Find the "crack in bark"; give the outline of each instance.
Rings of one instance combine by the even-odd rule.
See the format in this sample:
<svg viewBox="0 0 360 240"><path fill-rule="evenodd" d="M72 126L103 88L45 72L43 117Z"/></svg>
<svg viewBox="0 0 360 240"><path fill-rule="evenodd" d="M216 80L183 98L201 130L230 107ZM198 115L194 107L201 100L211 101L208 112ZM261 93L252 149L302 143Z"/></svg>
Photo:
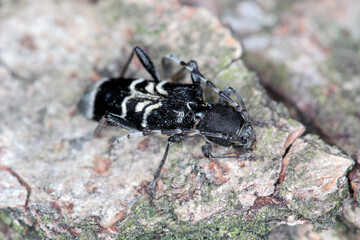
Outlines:
<svg viewBox="0 0 360 240"><path fill-rule="evenodd" d="M346 152L343 148L336 143L333 136L326 132L319 122L312 116L310 116L300 109L294 100L293 100L287 96L281 91L275 87L263 80L269 77L263 72L259 72L257 68L245 55L243 59L245 63L249 70L256 72L260 79L260 83L264 88L268 94L269 97L275 101L283 103L289 110L291 117L299 121L306 126L306 134L310 133L318 135L323 141L331 146L335 146L337 147L350 156L351 153ZM349 180L350 186L349 190L355 199L359 195L360 183L360 174L357 172L360 172L360 158L356 156L357 152L350 157L355 161L356 165L354 166L353 170L349 171L346 177ZM277 188L283 179L284 181L286 169L282 169L280 174L279 181L275 185ZM286 159L286 152L284 157L283 155L283 161L282 165L286 164L289 161Z"/></svg>
<svg viewBox="0 0 360 240"><path fill-rule="evenodd" d="M275 184L275 188L274 195L277 195L278 193L280 184L285 180L287 168L288 168L289 162L288 154L292 145L295 141L297 139L305 132L305 127L301 127L296 130L290 133L286 139L284 143L284 145L281 151L282 159L281 165L282 165L278 180L277 181Z"/></svg>
<svg viewBox="0 0 360 240"><path fill-rule="evenodd" d="M280 205L279 204L283 203L282 199L278 198L279 188L280 184L285 180L286 172L288 167L289 161L288 154L292 145L295 141L297 139L302 136L302 135L305 131L305 127L301 127L296 130L291 132L286 139L284 143L284 145L281 151L282 161L281 163L282 165L280 173L278 179L274 185L275 186L275 190L274 191L271 195L267 196L260 196L255 199L254 204L250 207L249 211L252 210L260 208L270 204Z"/></svg>
<svg viewBox="0 0 360 240"><path fill-rule="evenodd" d="M4 165L0 165L0 171L7 171L18 180L19 183L26 188L27 194L26 200L24 206L25 209L28 209L28 204L30 197L32 188L31 190L31 188L23 179L22 177L9 167Z"/></svg>
<svg viewBox="0 0 360 240"><path fill-rule="evenodd" d="M350 193L355 200L360 196L359 190L360 188L360 164L358 163L359 159L356 159L354 168L350 171L348 172L347 177L349 181Z"/></svg>

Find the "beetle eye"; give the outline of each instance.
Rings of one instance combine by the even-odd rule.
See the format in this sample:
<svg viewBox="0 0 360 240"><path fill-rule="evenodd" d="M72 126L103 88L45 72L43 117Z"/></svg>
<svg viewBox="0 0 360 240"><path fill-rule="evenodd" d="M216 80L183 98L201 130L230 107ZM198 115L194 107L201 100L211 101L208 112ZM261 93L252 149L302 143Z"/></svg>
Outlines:
<svg viewBox="0 0 360 240"><path fill-rule="evenodd" d="M247 143L247 139L243 137L241 137L241 143L245 145Z"/></svg>

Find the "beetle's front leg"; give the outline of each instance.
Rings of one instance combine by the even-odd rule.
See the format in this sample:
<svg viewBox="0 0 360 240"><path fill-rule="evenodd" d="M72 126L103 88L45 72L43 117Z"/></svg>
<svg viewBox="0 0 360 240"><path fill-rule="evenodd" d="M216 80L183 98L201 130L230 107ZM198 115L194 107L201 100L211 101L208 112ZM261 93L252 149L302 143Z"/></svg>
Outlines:
<svg viewBox="0 0 360 240"><path fill-rule="evenodd" d="M201 148L202 154L207 158L235 158L238 156L234 155L232 156L226 155L213 155L212 152L212 146L210 142L206 142Z"/></svg>
<svg viewBox="0 0 360 240"><path fill-rule="evenodd" d="M203 155L207 158L240 158L243 160L250 160L254 158L253 156L238 155L233 153L231 154L217 155L213 155L212 152L212 146L210 142L206 141L205 145L202 146L201 149Z"/></svg>

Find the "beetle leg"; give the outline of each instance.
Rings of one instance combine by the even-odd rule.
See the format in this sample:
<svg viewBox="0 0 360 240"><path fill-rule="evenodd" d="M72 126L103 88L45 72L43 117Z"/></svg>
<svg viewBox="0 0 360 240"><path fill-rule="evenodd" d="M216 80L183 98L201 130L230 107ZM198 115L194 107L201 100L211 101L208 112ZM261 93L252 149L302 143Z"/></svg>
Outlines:
<svg viewBox="0 0 360 240"><path fill-rule="evenodd" d="M273 121L266 121L252 120L251 123L256 126L262 127L266 127L270 125L271 124L273 124Z"/></svg>
<svg viewBox="0 0 360 240"><path fill-rule="evenodd" d="M165 55L162 59L162 65L166 75L165 77L170 79L171 82L177 83L184 79L185 77L185 70L187 70L184 66L174 74L173 73L171 62ZM201 81L201 80L198 76L198 75L191 72L191 77L193 84L200 85ZM196 61L191 60L188 64L187 62L186 65L188 65L197 70L198 72L198 66Z"/></svg>
<svg viewBox="0 0 360 240"><path fill-rule="evenodd" d="M172 80L173 72L173 67L170 60L166 58L163 56L161 61L161 65L164 72L164 77L165 79L169 79L171 78Z"/></svg>
<svg viewBox="0 0 360 240"><path fill-rule="evenodd" d="M185 72L186 68L182 67L184 68L180 69L177 73L175 73L171 79L173 81L177 82L181 80L185 77ZM192 72L190 73L192 82L195 85L199 85L201 84L201 80L197 74ZM197 71L199 71L198 66L196 61L191 60L187 65L191 66L193 68Z"/></svg>
<svg viewBox="0 0 360 240"><path fill-rule="evenodd" d="M141 48L137 47L135 47L131 53L125 65L121 74L120 73L120 78L123 78L127 70L130 63L133 58L134 54L135 53L138 58L143 66L147 71L153 78L155 82L159 82L160 80L159 81L160 78L158 72L157 72L155 67L150 58Z"/></svg>
<svg viewBox="0 0 360 240"><path fill-rule="evenodd" d="M187 136L179 134L171 135L168 139L166 148L161 161L155 173L152 181L150 185L149 186L149 194L151 199L155 198L154 197L155 186L156 182L159 177L166 160L170 146L174 143L179 143L185 140ZM159 134L163 131L167 131L165 130L150 130L148 131L131 133L119 138L114 141L111 148L110 149L110 154L112 149L118 144L122 141L126 140L127 139L138 137L155 134ZM169 132L172 130L168 130Z"/></svg>
<svg viewBox="0 0 360 240"><path fill-rule="evenodd" d="M149 186L149 194L151 199L155 198L154 197L155 184L160 175L162 169L167 157L168 151L172 142L169 140L168 140L166 148L161 161L155 173L152 181L150 185Z"/></svg>
<svg viewBox="0 0 360 240"><path fill-rule="evenodd" d="M249 156L233 154L215 155L212 154L212 146L210 142L206 141L205 145L202 146L201 149L203 155L207 158L241 158L243 160L249 160L253 159L253 156Z"/></svg>
<svg viewBox="0 0 360 240"><path fill-rule="evenodd" d="M209 80L203 75L200 72L195 61L191 61L188 63L186 63L173 55L169 54L163 56L177 63L187 69L191 72L192 76L194 76L193 80L193 82L195 77L195 81L201 80L202 81L215 92L226 101L229 105L233 107L239 112L246 109L245 108L234 101L222 91L218 88Z"/></svg>
<svg viewBox="0 0 360 240"><path fill-rule="evenodd" d="M201 83L201 79L199 75L197 74L200 73L198 66L196 61L192 60L186 65L192 66L191 67L195 70L193 71L195 72L191 71L191 77L193 84L200 85Z"/></svg>
<svg viewBox="0 0 360 240"><path fill-rule="evenodd" d="M186 69L185 68L181 68L181 69L176 72L176 73L171 76L170 81L175 83L179 83L181 81L185 78Z"/></svg>
<svg viewBox="0 0 360 240"><path fill-rule="evenodd" d="M134 129L132 129L128 127L124 127L124 128L129 130L136 131L123 136L116 139L112 144L110 148L110 152L114 148L121 142L125 140L137 137L147 136L152 135L167 136L172 137L173 141L181 142L182 141L187 137L191 137L195 135L201 135L205 137L210 137L222 139L226 140L232 143L235 141L228 135L223 134L214 132L201 131L196 129L166 129L150 130L138 131ZM182 136L181 141L179 140L180 136ZM211 151L207 151L210 153L211 155ZM175 140L175 136L177 136L176 138Z"/></svg>
<svg viewBox="0 0 360 240"><path fill-rule="evenodd" d="M244 109L245 109L245 105L243 100L241 96L240 95L237 90L235 90L231 87L229 87L227 88L223 91L226 96L231 97L233 95L235 95L240 104L240 106ZM226 101L221 95L219 98L219 103L225 103Z"/></svg>
<svg viewBox="0 0 360 240"><path fill-rule="evenodd" d="M113 125L123 129L135 131L135 128L128 127L132 125L127 121L127 120L120 116L116 114L110 113L106 113L101 119L93 134L94 137L98 137L103 128L108 124L106 123L110 123Z"/></svg>
<svg viewBox="0 0 360 240"><path fill-rule="evenodd" d="M152 199L154 198L154 194L156 187L156 183L160 175L162 169L165 163L168 153L170 146L174 143L179 143L185 140L186 138L186 136L177 134L176 135L170 136L168 139L167 145L161 161L155 173L152 181L150 185L149 186L149 193L150 199Z"/></svg>
<svg viewBox="0 0 360 240"><path fill-rule="evenodd" d="M201 148L202 154L207 158L237 158L237 156L235 155L231 156L227 155L213 155L212 152L212 146L210 142L206 141L206 142Z"/></svg>
<svg viewBox="0 0 360 240"><path fill-rule="evenodd" d="M238 91L230 87L228 87L223 91L228 97L232 97L230 96L235 95L236 97L243 109L245 109L245 105L242 98L238 92ZM258 126L263 127L269 126L268 125L272 122L268 121L267 122L255 120L251 120L251 123ZM222 97L219 97L219 103L226 103L226 99L225 101Z"/></svg>

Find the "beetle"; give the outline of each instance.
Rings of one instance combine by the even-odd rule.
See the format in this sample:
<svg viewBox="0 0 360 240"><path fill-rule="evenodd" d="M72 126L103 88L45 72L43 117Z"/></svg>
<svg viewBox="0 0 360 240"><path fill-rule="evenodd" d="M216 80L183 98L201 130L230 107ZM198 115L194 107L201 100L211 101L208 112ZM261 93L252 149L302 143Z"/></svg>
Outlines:
<svg viewBox="0 0 360 240"><path fill-rule="evenodd" d="M90 87L79 102L79 111L89 119L100 121L93 134L97 137L107 123L133 132L116 139L112 145L111 149L124 140L135 137L151 135L160 135L168 137L166 148L160 163L149 186L149 194L152 200L154 196L155 186L167 157L170 146L175 143L180 143L190 136L201 135L206 142L201 148L203 155L208 158L231 158L236 157L247 159L243 154L248 151L253 150L256 142L256 137L249 114L239 93L230 87L222 91L200 73L197 63L192 60L187 63L170 54L165 55L163 59L168 59L180 65L185 69L189 70L192 82L191 84L183 84L161 80L155 67L148 55L140 47L135 47L131 53L119 77L110 78L103 78ZM135 54L142 65L151 76L151 80L140 78L125 78L124 75ZM212 144L234 148L240 155L213 155L212 150ZM213 104L206 102L203 97L202 81L218 95L218 102ZM234 94L237 101L231 99Z"/></svg>

